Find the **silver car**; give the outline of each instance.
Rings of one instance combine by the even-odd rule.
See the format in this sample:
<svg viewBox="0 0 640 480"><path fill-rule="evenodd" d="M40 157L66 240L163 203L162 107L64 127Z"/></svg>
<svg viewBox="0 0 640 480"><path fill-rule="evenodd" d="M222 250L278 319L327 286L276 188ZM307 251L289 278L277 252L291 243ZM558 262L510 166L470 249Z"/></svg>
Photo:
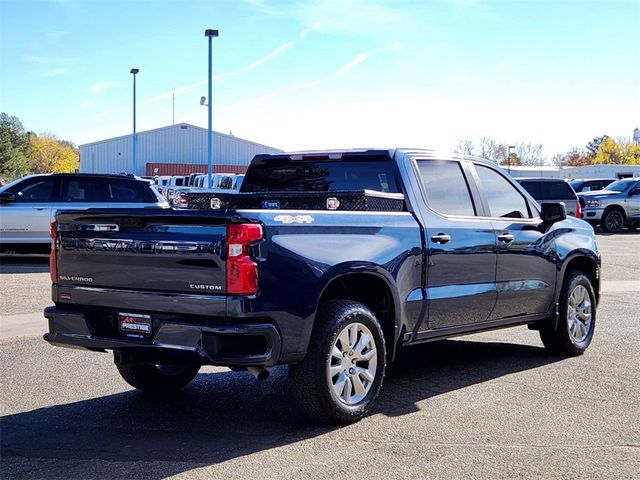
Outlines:
<svg viewBox="0 0 640 480"><path fill-rule="evenodd" d="M50 241L49 229L57 211L63 209L118 208L168 207L167 202L162 199L149 181L130 176L120 175L74 174L43 174L24 177L0 188L0 245L5 250L20 246L24 247L41 245L46 246Z"/></svg>

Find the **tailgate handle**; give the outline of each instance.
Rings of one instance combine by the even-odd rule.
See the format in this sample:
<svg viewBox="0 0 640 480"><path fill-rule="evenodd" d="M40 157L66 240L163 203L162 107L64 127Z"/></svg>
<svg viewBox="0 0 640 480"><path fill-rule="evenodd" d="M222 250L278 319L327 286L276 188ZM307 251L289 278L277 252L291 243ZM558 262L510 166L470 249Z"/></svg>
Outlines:
<svg viewBox="0 0 640 480"><path fill-rule="evenodd" d="M84 224L79 226L78 231L99 231L103 232L108 231L119 231L119 224Z"/></svg>

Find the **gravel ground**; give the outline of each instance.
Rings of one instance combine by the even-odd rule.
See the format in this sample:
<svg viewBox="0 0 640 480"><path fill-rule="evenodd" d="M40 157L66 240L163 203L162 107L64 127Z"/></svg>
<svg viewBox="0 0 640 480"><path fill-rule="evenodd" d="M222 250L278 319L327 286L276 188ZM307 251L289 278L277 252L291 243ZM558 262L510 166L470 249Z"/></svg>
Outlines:
<svg viewBox="0 0 640 480"><path fill-rule="evenodd" d="M485 333L406 349L389 370L381 396L372 415L352 426L329 428L311 424L294 408L287 390L287 367L274 368L269 380L260 384L247 374L211 367L204 368L193 383L174 397L150 398L131 390L117 374L110 355L54 348L34 336L0 339L0 379L3 391L1 405L1 478L229 478L444 478L537 478L640 479L640 339L637 284L640 279L640 233L613 236L599 235L605 281L594 342L584 356L568 359L546 355L536 333L522 327ZM45 264L2 259L0 288L5 315L38 312L49 302L49 282Z"/></svg>

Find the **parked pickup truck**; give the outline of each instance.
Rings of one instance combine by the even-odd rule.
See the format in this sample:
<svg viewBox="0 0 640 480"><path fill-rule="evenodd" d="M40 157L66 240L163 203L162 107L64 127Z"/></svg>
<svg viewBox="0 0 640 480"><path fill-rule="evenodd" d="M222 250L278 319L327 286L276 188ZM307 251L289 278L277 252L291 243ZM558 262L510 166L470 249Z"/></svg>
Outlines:
<svg viewBox="0 0 640 480"><path fill-rule="evenodd" d="M593 225L600 224L603 229L611 233L619 233L625 225L631 229L640 228L640 178L627 178L618 180L610 184L605 189L582 193L578 195L583 211L583 218Z"/></svg>
<svg viewBox="0 0 640 480"><path fill-rule="evenodd" d="M600 259L591 225L567 215L561 202L539 205L492 162L464 156L439 156L430 151L396 149L306 153L256 157L250 166L239 194L192 203L188 210L142 210L80 211L59 213L52 229L51 278L54 305L44 310L50 326L44 338L53 345L113 352L117 368L126 382L143 391L162 392L186 386L205 363L250 371L258 380L268 377L268 367L288 363L292 393L309 415L326 421L345 422L360 419L370 409L382 385L386 367L400 347L492 329L522 325L538 331L547 350L562 355L581 355L592 341L600 283Z"/></svg>

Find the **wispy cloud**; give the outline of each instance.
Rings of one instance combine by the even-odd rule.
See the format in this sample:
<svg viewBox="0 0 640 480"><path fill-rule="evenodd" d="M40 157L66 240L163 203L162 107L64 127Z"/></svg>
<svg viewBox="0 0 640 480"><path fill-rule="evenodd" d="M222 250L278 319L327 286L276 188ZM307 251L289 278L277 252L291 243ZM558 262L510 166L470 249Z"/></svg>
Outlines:
<svg viewBox="0 0 640 480"><path fill-rule="evenodd" d="M401 42L395 42L389 45L359 53L350 61L343 65L334 72L325 78L303 83L296 84L264 95L253 97L231 105L222 108L218 111L222 113L238 109L264 101L282 95L319 86L328 79L339 76L366 61L372 55L387 51L396 51L403 47Z"/></svg>
<svg viewBox="0 0 640 480"><path fill-rule="evenodd" d="M265 63L281 54L294 46L294 42L286 42L275 49L263 57L255 61L241 69L240 71L245 71L253 69Z"/></svg>
<svg viewBox="0 0 640 480"><path fill-rule="evenodd" d="M58 57L30 55L22 56L22 62L32 65L35 70L41 75L46 78L58 77L67 74L70 70L68 66L69 63L66 59Z"/></svg>
<svg viewBox="0 0 640 480"><path fill-rule="evenodd" d="M48 78L61 76L66 74L70 70L66 67L58 67L54 68L48 69L42 72L43 76L48 77Z"/></svg>
<svg viewBox="0 0 640 480"><path fill-rule="evenodd" d="M358 53L353 59L340 67L332 76L336 77L341 75L364 62L372 55L383 52L388 51L396 51L403 47L401 42L395 42L387 46Z"/></svg>
<svg viewBox="0 0 640 480"><path fill-rule="evenodd" d="M65 63L65 59L57 57L37 56L26 55L22 57L22 61L26 63L35 64L48 65Z"/></svg>
<svg viewBox="0 0 640 480"><path fill-rule="evenodd" d="M296 41L290 41L281 45L262 57L235 71L218 74L213 76L213 81L218 81L241 74L259 67L270 61L295 46ZM205 78L192 84L173 89L143 100L143 103L150 102L156 102L170 98L175 94L176 96L188 93L200 88L208 83L208 80ZM319 28L319 25L310 29L306 29L299 34L301 41L305 39L310 32ZM262 4L259 0L256 4Z"/></svg>
<svg viewBox="0 0 640 480"><path fill-rule="evenodd" d="M320 29L321 25L320 23L316 22L311 27L306 29L301 32L300 31L299 37L301 40L305 40L309 33Z"/></svg>
<svg viewBox="0 0 640 480"><path fill-rule="evenodd" d="M273 98L277 96L302 90L318 86L322 83L322 80L316 80L314 81L297 84L272 92L268 94L247 99L237 103L224 107L219 110L220 113L226 112L237 109Z"/></svg>
<svg viewBox="0 0 640 480"><path fill-rule="evenodd" d="M55 41L59 40L67 35L68 33L67 31L55 30L56 31L51 31L47 33L47 36L50 40Z"/></svg>
<svg viewBox="0 0 640 480"><path fill-rule="evenodd" d="M113 88L117 86L116 82L104 80L99 80L88 87L87 91L92 95L96 95Z"/></svg>
<svg viewBox="0 0 640 480"><path fill-rule="evenodd" d="M304 25L321 25L320 30L326 33L346 33L350 35L362 33L371 33L385 31L407 22L408 15L398 8L397 2L390 2L371 0L325 0L321 1L307 0L295 2L294 6L288 6L286 11L294 16Z"/></svg>

